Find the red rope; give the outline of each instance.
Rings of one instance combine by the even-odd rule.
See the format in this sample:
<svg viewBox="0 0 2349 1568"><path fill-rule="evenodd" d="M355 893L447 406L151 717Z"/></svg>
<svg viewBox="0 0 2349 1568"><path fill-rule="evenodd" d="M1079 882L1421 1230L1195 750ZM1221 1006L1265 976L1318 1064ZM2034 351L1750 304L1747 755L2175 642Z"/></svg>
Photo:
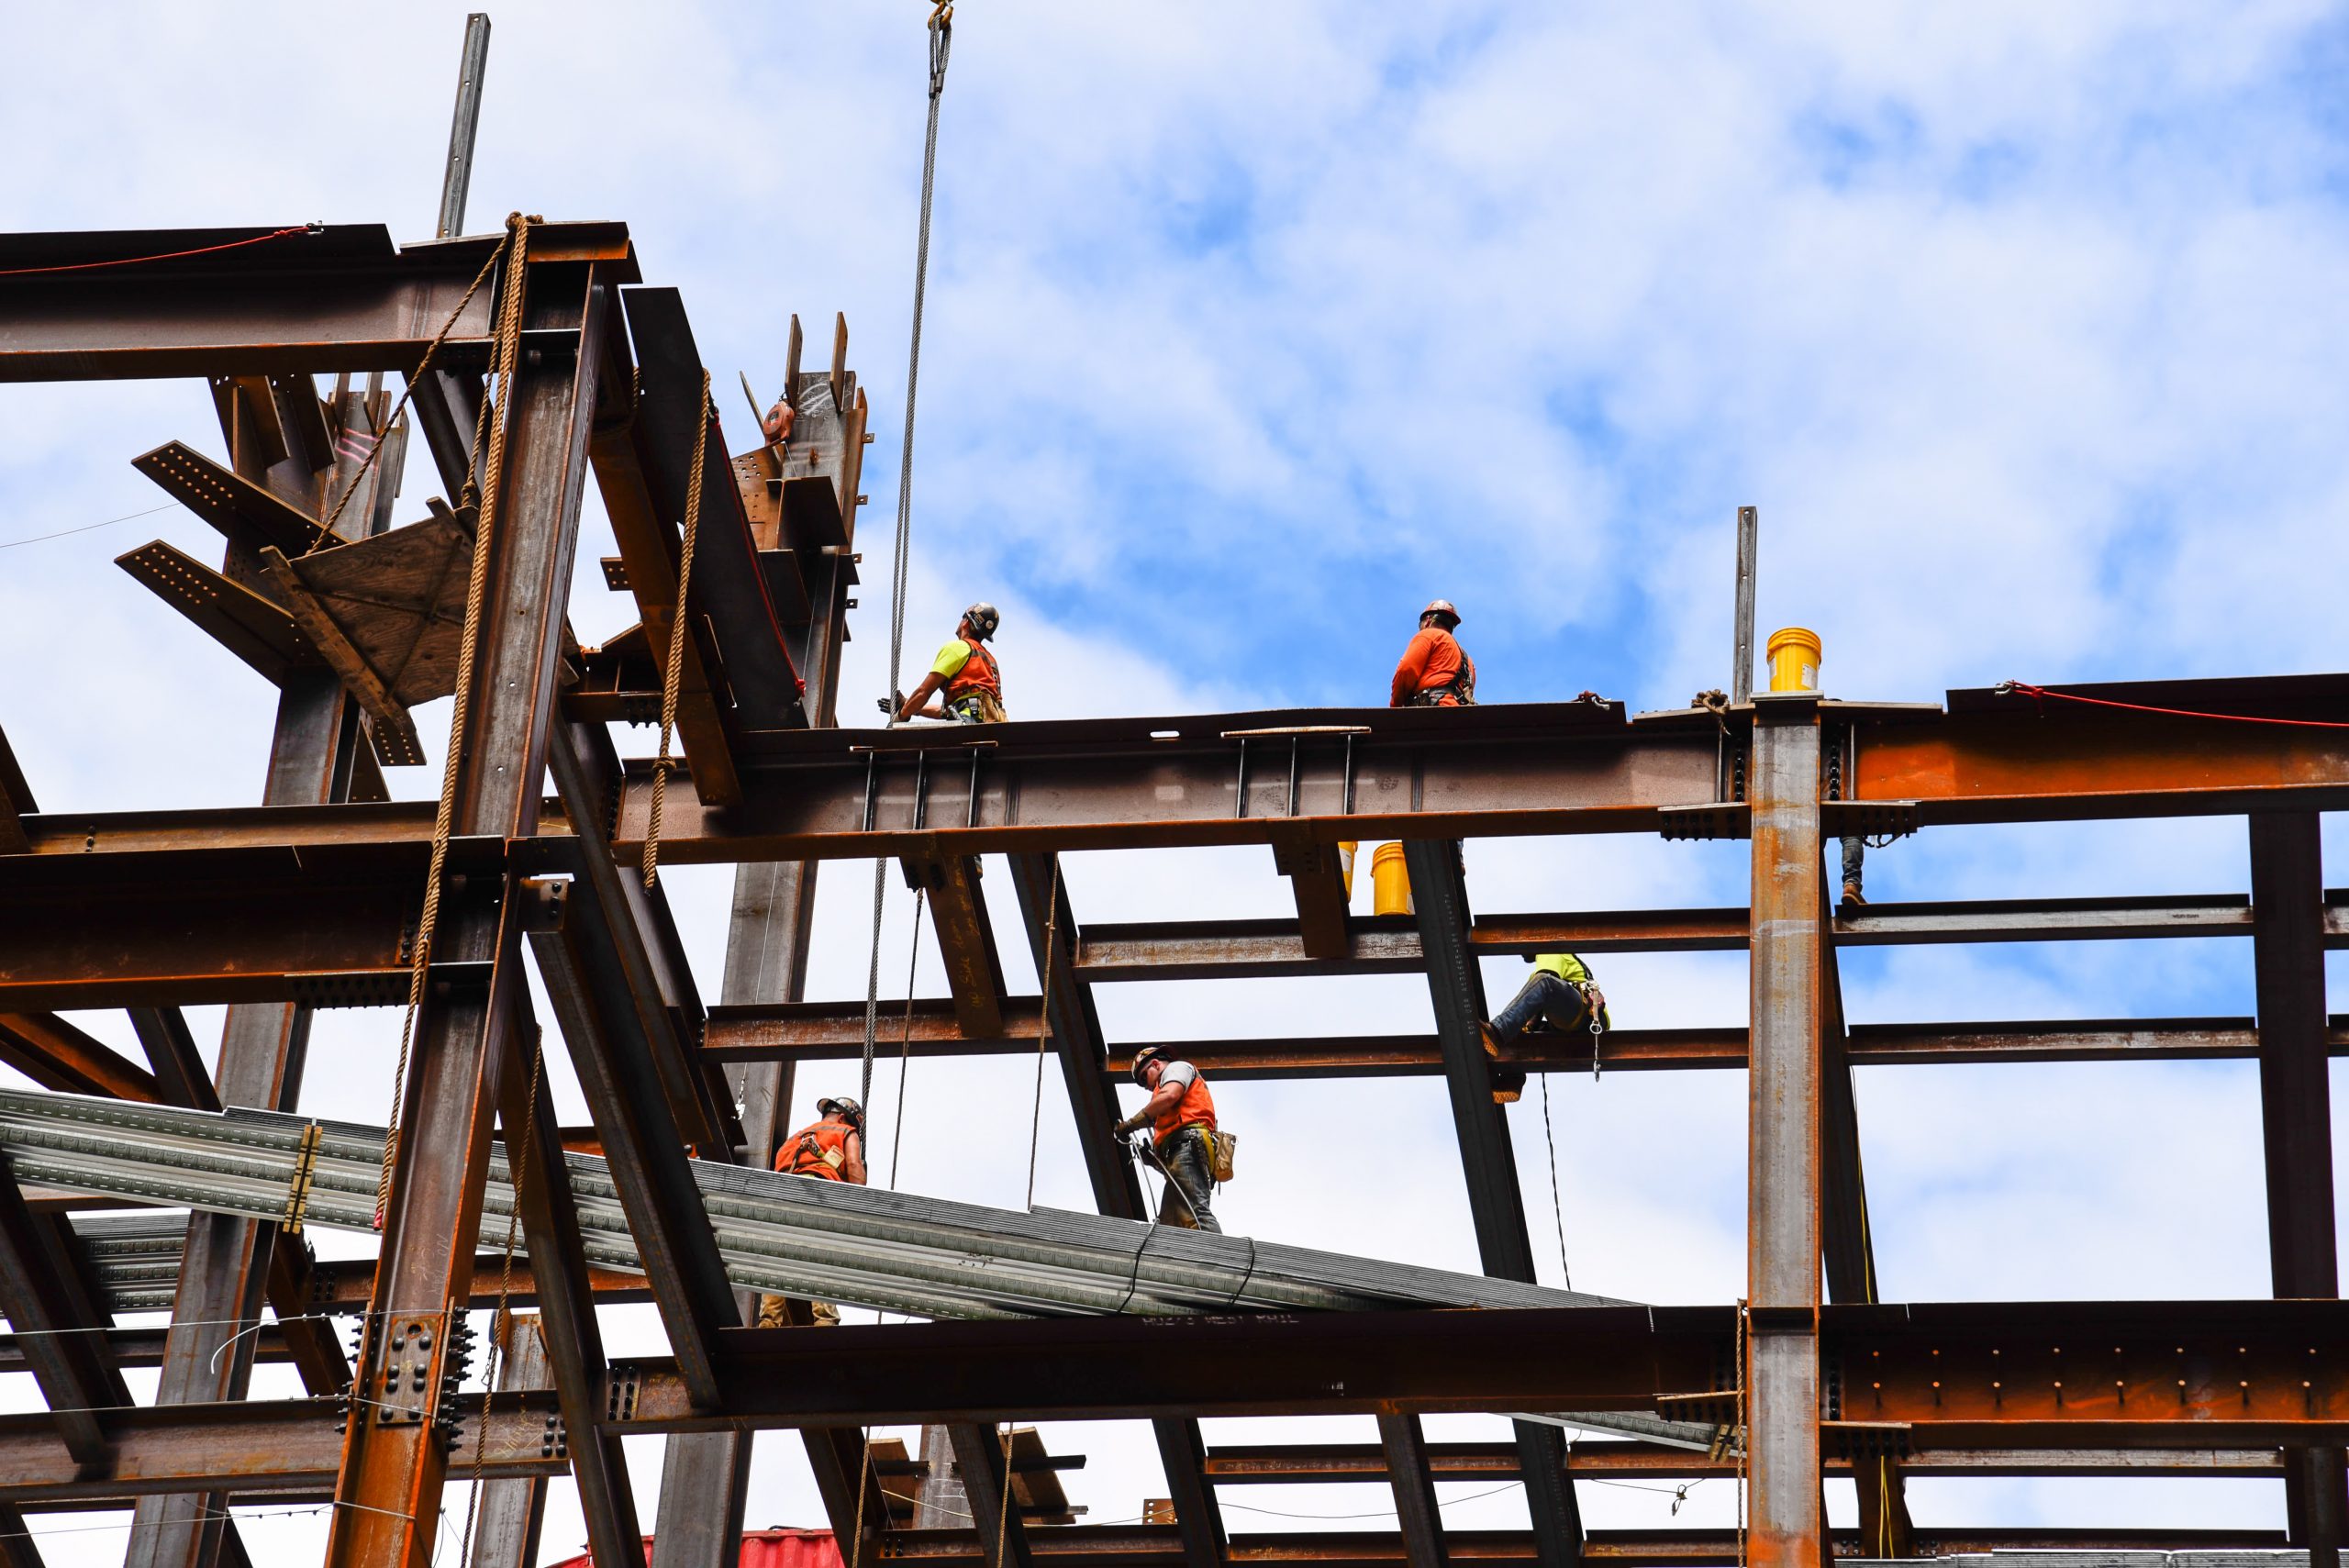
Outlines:
<svg viewBox="0 0 2349 1568"><path fill-rule="evenodd" d="M68 272L162 261L228 250L263 243L296 234L323 231L323 225L297 225L229 242L161 254L88 262L0 270L0 277Z"/></svg>
<svg viewBox="0 0 2349 1568"><path fill-rule="evenodd" d="M2053 690L2009 680L1996 689L2023 695L2036 699L2055 698L2079 704L2163 716L2303 728L2349 728L2349 722L2286 718L2190 710L2116 701Z"/></svg>

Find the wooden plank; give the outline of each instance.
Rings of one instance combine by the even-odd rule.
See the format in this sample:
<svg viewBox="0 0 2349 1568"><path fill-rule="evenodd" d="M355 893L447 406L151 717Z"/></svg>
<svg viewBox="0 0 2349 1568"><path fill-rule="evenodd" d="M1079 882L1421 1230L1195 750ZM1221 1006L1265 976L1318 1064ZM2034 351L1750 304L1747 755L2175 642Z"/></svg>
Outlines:
<svg viewBox="0 0 2349 1568"><path fill-rule="evenodd" d="M287 610L354 698L375 721L374 737L379 758L388 765L421 765L427 761L412 719L323 604L317 599L284 553L272 546L261 550L262 568L283 595Z"/></svg>

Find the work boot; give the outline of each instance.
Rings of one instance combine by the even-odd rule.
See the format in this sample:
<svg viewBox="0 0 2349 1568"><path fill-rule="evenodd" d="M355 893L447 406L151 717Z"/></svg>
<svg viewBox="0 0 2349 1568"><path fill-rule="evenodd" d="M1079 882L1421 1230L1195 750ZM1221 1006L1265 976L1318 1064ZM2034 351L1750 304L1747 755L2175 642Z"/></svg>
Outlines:
<svg viewBox="0 0 2349 1568"><path fill-rule="evenodd" d="M1847 881L1842 885L1841 903L1847 906L1857 906L1865 905L1866 901L1863 895L1860 884L1856 882Z"/></svg>
<svg viewBox="0 0 2349 1568"><path fill-rule="evenodd" d="M1500 1040L1490 1022L1479 1021L1477 1027L1480 1040L1488 1059L1498 1061L1502 1055Z"/></svg>
<svg viewBox="0 0 2349 1568"><path fill-rule="evenodd" d="M1492 1073L1492 1096L1495 1104L1508 1104L1517 1102L1521 1096L1527 1075L1523 1071L1505 1070Z"/></svg>

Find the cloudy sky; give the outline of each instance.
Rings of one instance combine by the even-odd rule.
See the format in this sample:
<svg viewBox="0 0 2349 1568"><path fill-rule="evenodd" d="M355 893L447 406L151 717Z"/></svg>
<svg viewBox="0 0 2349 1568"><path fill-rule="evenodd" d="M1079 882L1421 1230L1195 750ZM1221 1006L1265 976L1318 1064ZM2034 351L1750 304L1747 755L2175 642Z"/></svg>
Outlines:
<svg viewBox="0 0 2349 1568"><path fill-rule="evenodd" d="M1915 701L1991 682L2246 674L2340 668L2330 600L2349 563L2349 398L2343 8L2310 3L1637 5L1442 0L1154 6L965 0L944 111L915 494L909 658L921 658L972 596L1000 603L1009 706L1024 717L1375 702L1421 602L1457 599L1489 702L1601 692L1651 708L1726 683L1734 506L1762 507L1761 621L1817 628L1833 695ZM682 286L717 379L776 384L791 312L818 338L841 310L874 407L865 589L842 706L852 723L885 684L887 521L895 507L925 79L922 6L500 6L470 228L516 210L629 222L650 281ZM381 221L403 240L429 234L462 6L23 7L12 19L0 211L19 230ZM2232 1065L1876 1070L1858 1083L1881 1279L1890 1299L2259 1296L2267 1289L2254 1079ZM217 554L210 529L176 509L0 552L0 717L45 807L249 804L259 791L273 694L111 564L151 536ZM1719 1073L1553 1084L1566 1259L1578 1286L1656 1302L1730 1299L1742 1284L1743 1084ZM1226 1089L1252 1166L1226 1195L1230 1226L1261 1235L1473 1267L1449 1122L1430 1084ZM2250 952L2237 941L1855 952L1843 965L1854 1021L2248 1013ZM2240 822L1936 832L1871 860L1876 898L2241 891L2247 878ZM126 460L170 438L221 445L198 384L0 388L0 545L155 506ZM1491 912L1742 902L1743 848L1609 840L1471 847L1471 895ZM1105 987L1113 1038L1428 1029L1424 987L1396 979ZM1023 1196L1027 1067L924 1063L907 1086L902 1186L1017 1204ZM1920 1523L2281 1524L2278 1486L2105 1482L1915 1483ZM1286 894L1261 852L1078 859L1070 874L1081 920L1284 913ZM1603 962L1619 1023L1742 1023L1742 954ZM381 1119L397 1018L361 1012L321 1020L304 1108ZM1095 1457L1071 1485L1096 1520L1127 1519L1163 1487L1144 1434L1123 1427L1049 1434ZM863 868L828 873L812 995L861 995L867 954ZM1375 1487L1228 1493L1234 1529L1332 1528L1388 1505ZM751 1524L816 1522L804 1462L783 1436L762 1443ZM672 873L707 994L718 989L727 873ZM1048 1091L1038 1202L1085 1207L1071 1128ZM608 534L592 492L573 619L592 640L629 618L591 572ZM1513 1113L1537 1241L1553 1228L1540 1098ZM118 1519L43 1518L51 1562L114 1561ZM1584 1485L1594 1525L1665 1524L1672 1497ZM1522 1522L1516 1496L1461 1486L1456 1527ZM321 1527L302 1517L249 1521L247 1540L299 1557ZM1367 1423L1210 1424L1214 1440L1367 1432ZM1678 1517L1726 1522L1729 1485L1706 1483ZM551 1562L583 1538L562 1497L546 1532ZM657 1350L657 1325L620 1313L615 1348ZM907 909L892 906L884 972L903 975ZM631 1453L649 1529L660 1452ZM1018 929L1001 872L989 880L1000 930ZM402 520L437 484L418 460Z"/></svg>

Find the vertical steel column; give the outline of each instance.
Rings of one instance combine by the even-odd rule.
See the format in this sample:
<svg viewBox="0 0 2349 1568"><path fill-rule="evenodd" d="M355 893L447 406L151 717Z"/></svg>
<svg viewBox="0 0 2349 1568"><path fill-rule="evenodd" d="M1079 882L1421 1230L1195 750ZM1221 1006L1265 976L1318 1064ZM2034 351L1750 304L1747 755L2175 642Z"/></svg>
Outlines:
<svg viewBox="0 0 2349 1568"><path fill-rule="evenodd" d="M1380 1414L1377 1418L1384 1457L1397 1506L1398 1528L1408 1568L1444 1568L1448 1561L1442 1517L1431 1473L1422 1426L1416 1414Z"/></svg>
<svg viewBox="0 0 2349 1568"><path fill-rule="evenodd" d="M276 1228L227 1216L192 1214L157 1392L158 1404L207 1403L241 1398L249 1385L255 1337L238 1329L257 1319L264 1296ZM360 749L370 744L359 725L359 711L331 671L295 671L282 686L263 793L265 806L312 806L348 800ZM298 1095L311 1020L309 1007L298 1004L239 1003L228 1007L214 1083L222 1104L292 1111ZM206 1568L220 1557L227 1494L173 1494L139 1497L135 1506L125 1568ZM274 464L230 428L231 458L239 472L299 509L323 516L314 462L334 473L333 453L295 453ZM268 388L273 399L317 398L305 374ZM232 428L250 410L248 392L232 385L225 393ZM254 574L250 554L232 543L224 565L231 576ZM373 508L352 507L342 532L371 532Z"/></svg>
<svg viewBox="0 0 2349 1568"><path fill-rule="evenodd" d="M402 1148L384 1218L369 1324L337 1487L326 1561L337 1568L429 1568L449 1459L433 1395L456 1366L447 1329L468 1306L477 1227L503 1072L512 1069L512 1008L499 990L521 985L518 879L507 877L486 900L478 889L460 889L444 921L442 950L451 960L494 960L488 990L434 987L419 1019L401 1118ZM572 574L608 289L596 269L553 262L533 267L528 320L578 328L571 345L543 344L525 353L509 406L497 411L508 427L506 476L494 526L479 546L492 553L465 732L451 739L461 754L453 822L457 835L530 836L540 821L566 594ZM418 1390L392 1392L384 1379L405 1368Z"/></svg>
<svg viewBox="0 0 2349 1568"><path fill-rule="evenodd" d="M1820 829L1820 739L1815 694L1757 695L1753 757L1748 789L1753 826L1749 1191L1749 1302L1747 1440L1752 1468L1750 1562L1763 1568L1819 1568L1825 1561L1817 1329L1822 1267L1822 1058L1821 974L1826 935Z"/></svg>
<svg viewBox="0 0 2349 1568"><path fill-rule="evenodd" d="M1742 506L1737 512L1737 572L1734 615L1732 678L1730 695L1733 704L1743 705L1752 697L1758 555L1758 508Z"/></svg>
<svg viewBox="0 0 2349 1568"><path fill-rule="evenodd" d="M443 239L462 234L475 149L491 27L490 17L483 13L469 13L436 234Z"/></svg>
<svg viewBox="0 0 2349 1568"><path fill-rule="evenodd" d="M1480 971L1467 943L1471 923L1461 845L1457 840L1407 841L1405 853L1481 1262L1489 1275L1533 1284L1535 1270L1507 1118L1493 1095L1492 1072L1478 1027L1487 1014ZM1539 1563L1544 1568L1568 1568L1583 1560L1583 1533L1575 1492L1565 1469L1564 1439L1558 1429L1544 1422L1515 1422L1516 1443Z"/></svg>
<svg viewBox="0 0 2349 1568"><path fill-rule="evenodd" d="M471 1560L472 1568L536 1568L548 1482L542 1476L485 1482L478 1508ZM498 1385L499 1391L544 1389L553 1380L539 1314L513 1313L508 1318Z"/></svg>
<svg viewBox="0 0 2349 1568"><path fill-rule="evenodd" d="M755 1433L728 1431L671 1436L665 1446L655 1530L653 1568L730 1568L739 1556ZM727 1005L798 1001L804 996L818 862L743 862L737 867L719 998ZM805 704L812 726L836 726L840 644L844 640L847 590L839 555L806 566L811 618L805 644L795 654L807 686ZM778 1141L789 1131L795 1074L787 1062L757 1062L729 1069L744 1137L743 1162L760 1170L771 1168ZM839 1540L852 1535L860 1436L855 1430L809 1429L802 1437ZM856 501L852 477L842 484L840 502L852 540ZM737 1300L745 1323L756 1322L757 1294L741 1292ZM848 476L861 461L860 449L842 450L841 473ZM868 1520L868 1529L885 1528L885 1513Z"/></svg>
<svg viewBox="0 0 2349 1568"><path fill-rule="evenodd" d="M2332 1297L2339 1295L2332 1162L2323 933L2324 913L2319 817L2313 811L2254 815L2249 823L2260 1081L2273 1292L2280 1297ZM2310 1568L2338 1568L2349 1502L2341 1447L2286 1450L2288 1519L2290 1541L2310 1552Z"/></svg>

